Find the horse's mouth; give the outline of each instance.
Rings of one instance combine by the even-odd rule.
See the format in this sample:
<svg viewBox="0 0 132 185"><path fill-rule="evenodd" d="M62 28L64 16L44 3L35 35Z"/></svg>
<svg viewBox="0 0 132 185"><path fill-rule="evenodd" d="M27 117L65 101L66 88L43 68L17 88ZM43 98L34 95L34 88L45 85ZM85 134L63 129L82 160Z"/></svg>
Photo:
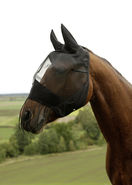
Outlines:
<svg viewBox="0 0 132 185"><path fill-rule="evenodd" d="M21 112L20 113L20 122L21 128L27 131L32 133L37 134L41 132L45 126L46 125L50 122L56 120L54 112L49 108L41 105L35 102L30 101L32 100L27 100L29 101L26 101L22 108Z"/></svg>
<svg viewBox="0 0 132 185"><path fill-rule="evenodd" d="M42 129L47 123L46 119L45 119L44 115L38 114L40 115L34 116L32 115L31 110L29 113L29 109L28 111L24 111L22 116L20 120L21 128L29 132L36 133L34 134L40 133ZM33 116L30 116L31 115Z"/></svg>

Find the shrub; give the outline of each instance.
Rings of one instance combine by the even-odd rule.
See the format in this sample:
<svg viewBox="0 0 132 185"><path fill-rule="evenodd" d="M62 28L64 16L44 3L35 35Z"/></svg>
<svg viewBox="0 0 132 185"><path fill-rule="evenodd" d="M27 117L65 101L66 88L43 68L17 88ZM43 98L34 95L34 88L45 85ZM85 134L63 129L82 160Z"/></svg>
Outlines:
<svg viewBox="0 0 132 185"><path fill-rule="evenodd" d="M65 142L66 148L66 150L69 150L69 146L70 140L73 140L72 127L72 123L70 122L68 123L59 123L54 125L53 127L56 131L58 136L59 136L59 140L61 136L62 137L63 137Z"/></svg>
<svg viewBox="0 0 132 185"><path fill-rule="evenodd" d="M2 143L0 146L0 150L4 150L5 154L5 158L13 157L17 157L18 156L18 152L13 146L11 143Z"/></svg>
<svg viewBox="0 0 132 185"><path fill-rule="evenodd" d="M85 131L87 132L87 136L91 139L94 140L98 140L98 139L100 135L100 130L97 124L97 122L89 106L86 107L82 110L80 110L78 116L76 118L76 123L80 123Z"/></svg>
<svg viewBox="0 0 132 185"><path fill-rule="evenodd" d="M58 147L57 152L63 152L67 150L64 138L63 139L63 135L62 137L61 135L59 143L57 149Z"/></svg>
<svg viewBox="0 0 132 185"><path fill-rule="evenodd" d="M70 140L69 145L69 151L72 151L76 150L76 147L73 141L74 140Z"/></svg>
<svg viewBox="0 0 132 185"><path fill-rule="evenodd" d="M10 143L6 143L4 147L6 151L6 157L17 157L19 154L18 150Z"/></svg>
<svg viewBox="0 0 132 185"><path fill-rule="evenodd" d="M96 143L96 144L100 146L102 146L105 142L104 136L103 136L101 132L99 138Z"/></svg>
<svg viewBox="0 0 132 185"><path fill-rule="evenodd" d="M24 154L27 155L34 155L39 153L38 146L39 145L35 142L34 142L30 144L26 146L25 146L24 150Z"/></svg>
<svg viewBox="0 0 132 185"><path fill-rule="evenodd" d="M28 133L17 127L16 128L14 135L10 138L10 141L14 147L18 150L21 155L24 151L25 146L29 145L31 143L33 136L34 135L32 135L29 133Z"/></svg>
<svg viewBox="0 0 132 185"><path fill-rule="evenodd" d="M38 143L38 147L40 154L55 153L58 151L59 138L55 129L52 128L52 129L47 130L42 133L39 138Z"/></svg>
<svg viewBox="0 0 132 185"><path fill-rule="evenodd" d="M20 153L17 142L16 137L13 135L12 135L9 140L9 144L13 147L17 154L17 157Z"/></svg>
<svg viewBox="0 0 132 185"><path fill-rule="evenodd" d="M6 150L0 146L0 162L4 161L6 158Z"/></svg>

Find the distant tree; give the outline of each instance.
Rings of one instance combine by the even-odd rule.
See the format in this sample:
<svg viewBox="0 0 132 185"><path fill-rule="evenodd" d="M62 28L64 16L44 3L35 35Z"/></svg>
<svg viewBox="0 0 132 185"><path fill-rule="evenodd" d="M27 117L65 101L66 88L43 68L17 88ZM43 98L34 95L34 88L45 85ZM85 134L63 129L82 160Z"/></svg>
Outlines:
<svg viewBox="0 0 132 185"><path fill-rule="evenodd" d="M25 146L29 145L32 141L33 135L31 135L31 134L24 131L17 126L15 130L14 136L13 134L12 137L10 139L10 143L18 150L20 154L24 152L24 150Z"/></svg>
<svg viewBox="0 0 132 185"><path fill-rule="evenodd" d="M34 142L30 143L30 144L25 146L24 150L24 154L27 155L32 155L39 154L38 143L37 142Z"/></svg>
<svg viewBox="0 0 132 185"><path fill-rule="evenodd" d="M0 145L0 162L4 161L6 158L6 152L5 148L2 148L4 147Z"/></svg>
<svg viewBox="0 0 132 185"><path fill-rule="evenodd" d="M82 110L80 110L78 116L76 118L76 123L78 123L82 124L83 129L87 132L88 137L94 140L98 140L98 139L100 135L100 130L97 124L97 122L92 112L90 107L88 106L86 107Z"/></svg>
<svg viewBox="0 0 132 185"><path fill-rule="evenodd" d="M69 145L69 151L73 151L76 150L75 144L74 144L73 140L70 140Z"/></svg>
<svg viewBox="0 0 132 185"><path fill-rule="evenodd" d="M58 151L59 139L59 138L55 129L51 128L51 129L44 131L40 136L38 142L38 147L40 154L55 153Z"/></svg>
<svg viewBox="0 0 132 185"><path fill-rule="evenodd" d="M58 148L57 151L60 152L65 152L67 150L64 138L63 137L62 135L59 140Z"/></svg>
<svg viewBox="0 0 132 185"><path fill-rule="evenodd" d="M59 136L59 138L62 136L64 138L66 146L66 149L69 150L69 144L70 140L73 140L72 127L72 123L71 122L69 123L59 123L54 125L53 127L56 131L58 136Z"/></svg>

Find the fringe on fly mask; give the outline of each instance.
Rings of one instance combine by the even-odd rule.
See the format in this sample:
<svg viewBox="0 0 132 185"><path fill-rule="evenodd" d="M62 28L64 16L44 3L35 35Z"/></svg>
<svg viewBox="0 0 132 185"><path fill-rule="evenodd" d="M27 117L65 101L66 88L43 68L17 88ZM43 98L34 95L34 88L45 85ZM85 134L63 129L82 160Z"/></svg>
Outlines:
<svg viewBox="0 0 132 185"><path fill-rule="evenodd" d="M34 81L30 92L28 98L37 102L52 109L55 113L57 117L63 117L67 115L77 109L78 109L86 104L87 94L88 96L89 80L89 54L87 51L77 44L74 38L72 36L66 28L62 25L62 31L65 42L65 45L61 44L56 38L52 30L52 35L51 40L54 46L54 48L58 51L51 52L41 65L37 71L34 76ZM86 80L84 84L73 94L71 96L63 97L56 94L52 92L45 86L41 84L41 80L49 67L56 64L56 61L68 61L72 64L73 63L78 63L78 64L83 66L84 71L78 70L73 70L73 72L86 73ZM72 38L70 38L70 47L74 50L71 50L71 48L68 48L69 46L67 43L67 37L72 37ZM78 46L75 49L75 45L73 45L73 42ZM71 39L74 39L72 42L72 40ZM68 33L69 35L67 36Z"/></svg>

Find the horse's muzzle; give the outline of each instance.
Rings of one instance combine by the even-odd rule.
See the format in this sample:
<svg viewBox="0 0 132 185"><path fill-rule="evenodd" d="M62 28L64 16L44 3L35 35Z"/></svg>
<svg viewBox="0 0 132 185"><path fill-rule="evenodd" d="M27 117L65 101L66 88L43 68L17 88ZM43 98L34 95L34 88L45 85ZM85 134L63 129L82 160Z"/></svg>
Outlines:
<svg viewBox="0 0 132 185"><path fill-rule="evenodd" d="M32 116L32 112L30 110L26 110L23 114L22 117L22 121L25 122L30 121Z"/></svg>
<svg viewBox="0 0 132 185"><path fill-rule="evenodd" d="M21 119L20 120L21 128L29 132L34 132L36 131L32 128L31 124L32 116L32 112L30 110L26 110L22 112Z"/></svg>
<svg viewBox="0 0 132 185"><path fill-rule="evenodd" d="M41 132L42 131L44 126L48 123L55 120L56 118L54 113L50 108L43 106L36 102L31 100L27 100L23 106L20 113L20 124L21 128L29 132L34 133L36 134Z"/></svg>

